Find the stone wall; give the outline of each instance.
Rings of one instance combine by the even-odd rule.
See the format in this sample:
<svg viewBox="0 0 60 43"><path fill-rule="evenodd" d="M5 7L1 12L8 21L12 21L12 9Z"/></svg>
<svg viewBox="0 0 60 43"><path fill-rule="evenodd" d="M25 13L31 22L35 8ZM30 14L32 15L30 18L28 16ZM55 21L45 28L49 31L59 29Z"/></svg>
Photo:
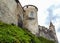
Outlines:
<svg viewBox="0 0 60 43"><path fill-rule="evenodd" d="M48 29L46 27L43 26L40 26L38 27L37 11L39 10L37 8L36 6L33 6L33 5L27 5L27 6L24 6L24 8L21 6L20 2L18 0L0 0L0 21L10 24L15 24L15 25L18 25L19 27L22 27L23 26L24 28L28 29L32 34L39 35L39 36L42 36L50 40L56 41L56 43L59 42L57 41L56 32L54 31L54 28L52 28L52 26L51 26L51 29ZM30 17L30 14L32 12L34 13L32 17ZM16 1L17 1L17 2ZM53 26L54 27L54 26ZM52 30L52 31L51 31Z"/></svg>
<svg viewBox="0 0 60 43"><path fill-rule="evenodd" d="M36 35L38 33L38 20L37 20L37 9L34 7L33 6L30 6L28 5L24 7L25 14L24 14L24 23L23 24L24 24L24 28L27 28L28 30L31 31L32 33ZM30 17L30 14L32 10L34 12L33 17ZM28 7L27 6L28 6Z"/></svg>
<svg viewBox="0 0 60 43"><path fill-rule="evenodd" d="M9 24L9 23L12 24L12 23L18 25L18 14L21 15L22 9L21 7L18 7L19 5L17 7L17 2L16 4L15 0L0 0L0 21L2 21ZM22 5L20 5L20 6L21 6ZM19 10L18 11L18 9L19 9Z"/></svg>
<svg viewBox="0 0 60 43"><path fill-rule="evenodd" d="M18 25L19 27L23 27L23 13L24 15L23 9L20 3L19 3L17 7L17 9L15 13L17 14L18 19ZM19 13L17 13L17 12L18 12Z"/></svg>
<svg viewBox="0 0 60 43"><path fill-rule="evenodd" d="M39 35L47 39L55 41L57 43L58 43L57 36L56 37L56 32L54 32L51 30L43 26L38 26L39 28Z"/></svg>

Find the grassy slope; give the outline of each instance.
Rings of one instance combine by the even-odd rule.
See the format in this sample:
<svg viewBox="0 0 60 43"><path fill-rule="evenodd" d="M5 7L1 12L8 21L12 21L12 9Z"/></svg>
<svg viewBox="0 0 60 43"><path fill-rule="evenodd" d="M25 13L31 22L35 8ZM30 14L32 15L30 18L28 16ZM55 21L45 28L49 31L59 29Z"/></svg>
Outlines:
<svg viewBox="0 0 60 43"><path fill-rule="evenodd" d="M39 38L35 36L26 30L18 27L16 26L14 26L0 22L0 43L54 43L54 42L46 39L42 37L39 37Z"/></svg>

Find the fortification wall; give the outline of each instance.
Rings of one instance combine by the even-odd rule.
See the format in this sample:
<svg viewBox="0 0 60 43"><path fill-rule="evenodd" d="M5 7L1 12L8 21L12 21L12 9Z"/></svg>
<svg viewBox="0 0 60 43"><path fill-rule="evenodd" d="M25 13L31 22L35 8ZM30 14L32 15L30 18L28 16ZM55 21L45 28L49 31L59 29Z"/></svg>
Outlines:
<svg viewBox="0 0 60 43"><path fill-rule="evenodd" d="M56 37L56 32L53 31L43 26L38 26L39 28L39 33L40 31L39 35L47 39L55 41L57 43L58 43L57 36Z"/></svg>
<svg viewBox="0 0 60 43"><path fill-rule="evenodd" d="M10 23L12 23L18 25L18 14L21 15L22 9L21 11L21 7L17 7L17 2L16 4L15 0L0 0L0 21L2 21L9 24ZM18 6L19 6L19 5L18 4ZM18 9L19 9L19 10L18 11Z"/></svg>
<svg viewBox="0 0 60 43"><path fill-rule="evenodd" d="M24 7L25 12L24 17L24 27L26 28L34 34L36 35L38 32L38 24L37 13L37 9L35 7L28 5ZM30 13L33 12L33 14ZM27 6L28 6L28 7L27 8Z"/></svg>

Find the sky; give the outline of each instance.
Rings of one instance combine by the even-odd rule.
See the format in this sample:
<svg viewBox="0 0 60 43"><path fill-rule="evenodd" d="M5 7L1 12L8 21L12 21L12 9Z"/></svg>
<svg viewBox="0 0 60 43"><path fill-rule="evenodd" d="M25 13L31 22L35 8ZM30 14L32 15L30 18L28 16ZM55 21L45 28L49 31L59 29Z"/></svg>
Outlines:
<svg viewBox="0 0 60 43"><path fill-rule="evenodd" d="M38 15L37 13L38 19L38 24L42 26L44 26L48 28L49 26L50 21L52 21L52 22L55 26L55 28L58 40L59 40L59 43L60 43L60 0L19 0L22 6L29 5L35 5L38 9Z"/></svg>

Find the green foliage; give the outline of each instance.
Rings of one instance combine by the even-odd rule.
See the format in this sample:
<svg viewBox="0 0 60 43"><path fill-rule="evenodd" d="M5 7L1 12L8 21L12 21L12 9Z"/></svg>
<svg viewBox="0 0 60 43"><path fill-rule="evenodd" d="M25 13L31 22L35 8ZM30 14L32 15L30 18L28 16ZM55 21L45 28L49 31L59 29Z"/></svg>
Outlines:
<svg viewBox="0 0 60 43"><path fill-rule="evenodd" d="M7 24L0 22L0 43L54 43L54 42L46 39L42 37L39 37L39 38L32 34L28 31L26 29L20 28L14 25L15 26Z"/></svg>
<svg viewBox="0 0 60 43"><path fill-rule="evenodd" d="M42 43L54 43L54 41L48 40L42 37L38 37L41 42Z"/></svg>

